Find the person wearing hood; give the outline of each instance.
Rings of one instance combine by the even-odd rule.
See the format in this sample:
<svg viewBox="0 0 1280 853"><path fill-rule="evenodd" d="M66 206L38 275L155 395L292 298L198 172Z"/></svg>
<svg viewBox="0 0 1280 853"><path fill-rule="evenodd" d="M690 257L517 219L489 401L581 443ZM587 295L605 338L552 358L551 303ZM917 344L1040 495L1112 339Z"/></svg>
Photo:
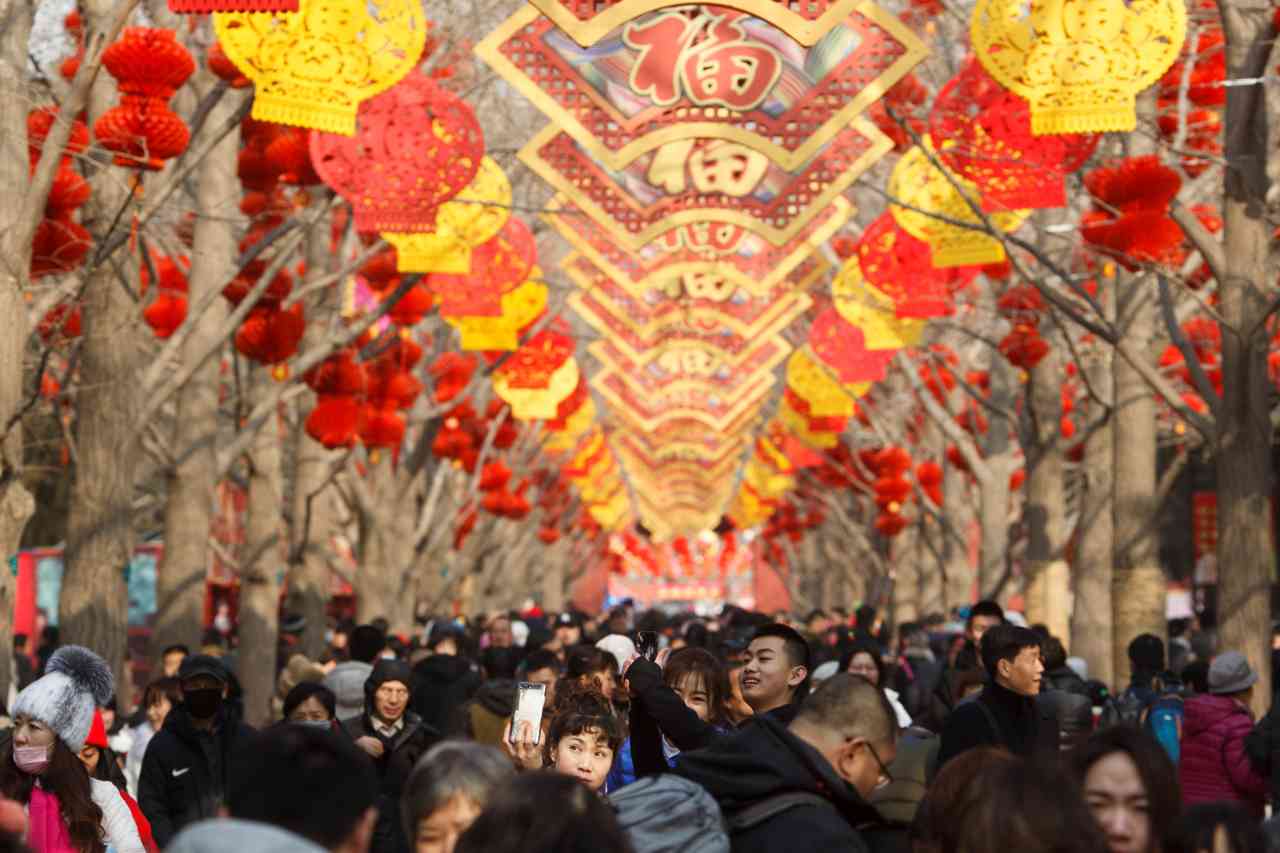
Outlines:
<svg viewBox="0 0 1280 853"><path fill-rule="evenodd" d="M386 644L386 635L373 625L361 625L351 632L349 644L351 659L334 667L323 679L323 684L335 693L337 700L337 714L340 722L359 717L363 713L365 705L364 686L372 671L374 661L379 658Z"/></svg>
<svg viewBox="0 0 1280 853"><path fill-rule="evenodd" d="M365 686L365 711L360 716L343 722L343 728L357 746L372 758L379 780L379 813L371 850L375 853L407 853L409 846L399 814L399 803L405 783L419 758L440 739L439 731L423 722L420 716L411 710L413 675L408 663L399 660L382 659L375 664Z"/></svg>
<svg viewBox="0 0 1280 853"><path fill-rule="evenodd" d="M880 690L858 675L838 672L806 699L788 726L767 715L704 750L683 754L674 772L704 787L717 801L729 824L750 807L773 800L770 816L730 835L732 853L769 853L780 850L813 850L868 851L865 831L882 824L878 814L866 801L873 791L891 781L887 768L896 755L895 714ZM780 794L812 795L783 809Z"/></svg>
<svg viewBox="0 0 1280 853"><path fill-rule="evenodd" d="M230 756L241 740L252 734L253 729L242 722L234 703L227 701L232 689L231 677L218 659L204 655L195 655L184 659L179 671L183 699L165 718L162 729L153 737L144 756L138 789L138 803L151 825L156 842L163 850L181 829L194 822L216 816L226 793Z"/></svg>
<svg viewBox="0 0 1280 853"><path fill-rule="evenodd" d="M27 846L35 853L99 853L109 846L118 853L144 853L144 848L130 810L114 784L89 777L78 756L90 735L97 706L106 703L113 693L113 677L105 662L93 652L80 646L63 646L50 656L43 675L18 694L12 708L13 728L6 754L0 765L0 793L26 807L28 821Z"/></svg>
<svg viewBox="0 0 1280 853"><path fill-rule="evenodd" d="M458 710L475 695L483 680L478 670L469 658L457 654L435 653L421 660L412 668L412 710L420 716L424 722L439 731L446 731Z"/></svg>
<svg viewBox="0 0 1280 853"><path fill-rule="evenodd" d="M1222 801L1238 802L1259 819L1263 816L1268 790L1267 780L1255 771L1246 753L1245 741L1254 724L1249 704L1258 677L1242 654L1229 650L1212 659L1209 672L1209 694L1191 697L1185 701L1180 760L1178 767L1184 805Z"/></svg>

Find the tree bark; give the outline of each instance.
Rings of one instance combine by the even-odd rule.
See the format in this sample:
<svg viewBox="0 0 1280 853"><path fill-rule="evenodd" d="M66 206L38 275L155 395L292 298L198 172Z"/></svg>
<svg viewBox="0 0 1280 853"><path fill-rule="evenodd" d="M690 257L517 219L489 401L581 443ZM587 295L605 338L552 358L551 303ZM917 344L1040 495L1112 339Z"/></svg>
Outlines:
<svg viewBox="0 0 1280 853"><path fill-rule="evenodd" d="M1026 618L1030 624L1044 623L1048 626L1052 635L1065 640L1068 636L1071 607L1068 566L1064 558L1065 538L1065 492L1063 476L1064 460L1060 436L1062 367L1062 357L1058 349L1054 348L1031 370L1028 393L1033 432L1032 445L1025 450L1028 469L1026 498L1022 515L1028 541L1025 559L1025 578Z"/></svg>
<svg viewBox="0 0 1280 853"><path fill-rule="evenodd" d="M378 461L370 463L367 486L376 500L373 506L362 506L360 512L360 534L359 567L355 581L357 602L357 618L364 624L377 617L387 618L394 632L412 631L414 603L412 594L407 596L404 581L406 571L415 559L413 535L416 520L409 508L392 505L392 501L380 501L375 498L399 495L400 491L391 453L381 452Z"/></svg>
<svg viewBox="0 0 1280 853"><path fill-rule="evenodd" d="M157 612L150 653L157 660L164 647L177 642L195 648L200 641L209 557L209 539L217 477L216 433L218 418L220 367L217 359L209 359L177 393L173 441L175 463L168 471L164 512L165 548L157 579ZM220 291L234 272L238 251L234 225L239 218L237 162L240 134L238 128L222 140L199 165L196 186L196 218L188 284L188 303L195 308L213 293ZM226 309L223 299L215 298L209 309L189 320L195 327L181 346L180 363L192 363L217 344L220 328L225 321ZM237 107L232 99L222 98L211 112L207 122L220 128ZM195 76L195 85L203 94L219 81L203 69Z"/></svg>
<svg viewBox="0 0 1280 853"><path fill-rule="evenodd" d="M294 441L293 484L287 605L289 612L304 617L306 625L300 640L299 651L316 660L325 652L326 611L330 593L330 569L326 556L331 529L326 492L332 488L330 482L331 470L342 451L329 451L309 436L303 427L305 418L315 403L315 394L307 389L298 400L298 428ZM305 250L307 267L306 282L325 275L330 268L329 226L326 218L307 235ZM330 287L315 293L305 301L308 321L300 351L311 349L326 333L327 325L318 321L331 310L335 287ZM327 193L317 193L316 203L327 203Z"/></svg>
<svg viewBox="0 0 1280 853"><path fill-rule="evenodd" d="M1077 553L1072 572L1075 592L1072 614L1070 652L1087 660L1090 675L1108 685L1115 685L1114 634L1112 590L1115 540L1114 535L1112 467L1114 463L1113 432L1110 423L1103 423L1085 438L1082 472L1084 489L1077 529ZM1110 348L1096 345L1084 359L1082 370L1089 386L1100 399L1081 404L1090 422L1102 417L1114 402ZM1113 302L1113 287L1103 278L1098 298L1109 313Z"/></svg>
<svg viewBox="0 0 1280 853"><path fill-rule="evenodd" d="M284 550L282 509L283 499L279 420L274 417L258 431L248 454L248 493L246 509L245 546L241 556L241 581L239 623L240 654L239 659L240 677L245 694L246 721L258 728L272 721L270 701L274 691L279 605L278 569L283 564ZM251 408L270 395L273 383L267 368L255 367L251 371Z"/></svg>
<svg viewBox="0 0 1280 853"><path fill-rule="evenodd" d="M20 413L24 403L24 358L29 331L23 289L27 281L27 270L8 267L14 257L27 257L8 245L9 238L4 236L6 267L0 269L0 560L5 561L0 566L0 696L7 696L11 678L13 585L7 561L16 557L22 534L35 509L35 501L22 480L24 447ZM16 197L28 184L26 117L29 99L18 95L27 91L27 48L31 26L32 5L16 0L0 1L0 19L7 23L0 37L0 85L10 96L0 100L0 181ZM0 204L0 235L13 234L21 204Z"/></svg>
<svg viewBox="0 0 1280 853"><path fill-rule="evenodd" d="M923 558L918 525L909 525L897 536L891 540L891 562L894 581L893 588L893 606L892 617L895 624L900 625L906 621L914 621L921 616L920 601L920 566Z"/></svg>
<svg viewBox="0 0 1280 853"><path fill-rule="evenodd" d="M951 608L973 602L975 570L971 557L969 544L974 524L973 487L970 476L958 467L940 459L944 466L942 515L961 538L951 535L944 536L942 540L943 553L946 569L944 613Z"/></svg>
<svg viewBox="0 0 1280 853"><path fill-rule="evenodd" d="M86 274L82 300L82 327L75 432L77 465L72 492L59 611L62 640L95 649L105 659L120 680L126 657L128 598L125 573L132 556L134 541L132 499L140 453L137 431L138 389L135 380L143 365L142 341L148 333L141 323L139 304L131 297L137 286L137 257L121 253L119 268L107 262ZM85 208L87 226L98 244L107 236L118 213L131 202L128 184L130 172L105 165L91 178L92 196ZM89 126L118 100L115 84L110 75L98 74L89 97ZM110 0L87 0L82 5L88 34L105 29L116 4Z"/></svg>
<svg viewBox="0 0 1280 853"><path fill-rule="evenodd" d="M1158 560L1158 530L1153 522L1158 508L1156 492L1156 455L1157 429L1155 403L1150 386L1124 358L1114 358L1112 364L1115 402L1113 417L1114 523L1115 549L1113 585L1114 626L1113 665L1117 686L1127 684L1130 670L1126 647L1139 634L1150 633L1163 638L1166 631L1165 611L1166 579ZM1117 274L1117 315L1120 332L1140 353L1150 350L1156 320L1155 303L1150 281L1144 276L1121 272Z"/></svg>
<svg viewBox="0 0 1280 853"><path fill-rule="evenodd" d="M1272 227L1267 218L1268 175L1267 102L1264 86L1244 85L1227 88L1224 215L1225 279L1217 282L1222 332L1223 398L1216 424L1216 460L1218 511L1218 614L1221 648L1242 651L1260 678L1254 693L1254 711L1263 713L1271 703L1270 589L1275 569L1271 483L1272 455L1268 399L1271 388L1267 370L1269 334L1264 325L1268 300L1274 297L1275 269L1268 269L1268 253L1272 243ZM1255 79L1267 73L1274 35L1270 6L1253 0L1221 2L1229 79Z"/></svg>

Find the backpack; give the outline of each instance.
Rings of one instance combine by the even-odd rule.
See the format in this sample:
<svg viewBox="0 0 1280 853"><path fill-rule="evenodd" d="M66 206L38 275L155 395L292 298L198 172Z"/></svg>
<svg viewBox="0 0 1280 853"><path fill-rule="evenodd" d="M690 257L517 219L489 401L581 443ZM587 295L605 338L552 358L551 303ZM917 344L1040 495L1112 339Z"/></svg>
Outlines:
<svg viewBox="0 0 1280 853"><path fill-rule="evenodd" d="M1184 702L1182 696L1175 693L1165 693L1152 702L1146 709L1143 726L1163 747L1175 766L1180 762L1180 744L1184 712Z"/></svg>
<svg viewBox="0 0 1280 853"><path fill-rule="evenodd" d="M671 774L645 777L609 795L607 799L614 809L618 822L637 853L729 853L731 836L756 826L792 808L804 805L820 805L833 808L830 802L817 794L806 792L786 792L770 796L736 811L726 820L713 797L697 783Z"/></svg>
<svg viewBox="0 0 1280 853"><path fill-rule="evenodd" d="M1141 726L1143 719L1143 713L1148 705L1148 700L1131 687L1118 695L1114 695L1108 698L1103 708L1098 725L1099 729L1108 728L1119 725L1125 725L1135 727Z"/></svg>

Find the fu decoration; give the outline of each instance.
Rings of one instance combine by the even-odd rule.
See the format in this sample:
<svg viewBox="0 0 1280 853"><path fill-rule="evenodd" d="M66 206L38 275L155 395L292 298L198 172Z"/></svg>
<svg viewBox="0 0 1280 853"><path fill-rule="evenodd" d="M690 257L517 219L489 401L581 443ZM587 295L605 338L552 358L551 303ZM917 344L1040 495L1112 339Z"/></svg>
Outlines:
<svg viewBox="0 0 1280 853"><path fill-rule="evenodd" d="M383 232L382 236L397 250L397 263L399 272L437 273L466 276L471 272L472 252L496 236L506 226L511 210L511 186L505 174L493 159L484 157L472 182L453 199L442 204L436 214L434 230L427 232Z"/></svg>
<svg viewBox="0 0 1280 853"><path fill-rule="evenodd" d="M1186 36L1186 4L1181 0L1096 0L1085 6L1064 0L1034 0L1028 5L1018 0L978 0L971 17L970 36L976 57L995 80L1030 103L1032 133L1045 134L1133 131L1136 126L1135 98L1137 94L1157 82L1178 56Z"/></svg>
<svg viewBox="0 0 1280 853"><path fill-rule="evenodd" d="M929 137L938 142L938 154L949 169L974 183L980 196L983 209L988 212L1059 207L1066 205L1065 176L1079 169L1092 154L1100 137L1095 134L1032 135L1030 112L1027 102L1000 86L973 58L938 93L928 120Z"/></svg>
<svg viewBox="0 0 1280 853"><path fill-rule="evenodd" d="M168 101L195 71L195 63L187 49L179 43L172 30L147 28L127 28L119 40L103 51L103 66L116 78L121 96L120 104L103 113L94 124L94 135L104 148L114 153L113 163L122 167L154 171L163 168L165 162L186 150L190 140L190 132L183 120L169 108Z"/></svg>
<svg viewBox="0 0 1280 853"><path fill-rule="evenodd" d="M461 192L474 180L485 152L483 134L474 113L465 102L423 74L413 73L389 90L360 105L357 134L349 137L328 133L311 133L311 159L316 171L326 183L351 203L356 229L362 232L410 232L434 230L438 207Z"/></svg>
<svg viewBox="0 0 1280 853"><path fill-rule="evenodd" d="M253 118L349 136L355 134L358 105L396 84L417 65L425 46L428 25L420 0L301 0L297 12L257 13L219 13L214 16L216 35L225 54L255 85Z"/></svg>

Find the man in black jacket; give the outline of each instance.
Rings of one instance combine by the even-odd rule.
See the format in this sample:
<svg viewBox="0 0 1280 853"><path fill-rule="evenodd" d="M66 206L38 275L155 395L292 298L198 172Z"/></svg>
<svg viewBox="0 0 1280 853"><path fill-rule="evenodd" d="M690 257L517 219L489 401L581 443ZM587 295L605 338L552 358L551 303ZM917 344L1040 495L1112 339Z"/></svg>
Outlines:
<svg viewBox="0 0 1280 853"><path fill-rule="evenodd" d="M779 623L770 623L756 629L744 655L744 665L739 675L742 695L756 717L769 716L786 726L792 721L808 691L808 679L811 668L810 648L807 642L796 630Z"/></svg>
<svg viewBox="0 0 1280 853"><path fill-rule="evenodd" d="M939 732L947 717L962 698L956 689L956 681L962 673L981 670L983 666L979 653L982 638L990 628L1005 624L1003 609L995 601L983 600L973 605L966 619L963 644L950 661L937 680L925 719L916 721L922 723L932 730Z"/></svg>
<svg viewBox="0 0 1280 853"><path fill-rule="evenodd" d="M412 696L412 672L407 662L383 658L376 663L365 685L366 706L363 715L343 723L343 728L359 748L372 758L379 778L379 812L371 849L372 853L408 853L411 847L402 827L399 808L401 793L410 773L420 757L441 738L438 731L423 722L417 714L409 710Z"/></svg>
<svg viewBox="0 0 1280 853"><path fill-rule="evenodd" d="M806 699L789 727L766 715L708 749L682 754L675 772L703 786L716 799L730 827L731 853L770 853L782 850L821 851L868 851L866 840L860 829L881 825L879 815L865 800L870 793L890 780L886 765L895 760L896 716L880 691L860 676L839 672Z"/></svg>
<svg viewBox="0 0 1280 853"><path fill-rule="evenodd" d="M1058 746L1058 724L1037 705L1035 698L1039 693L1044 667L1041 657L1040 635L1028 629L1006 624L991 628L984 634L981 645L982 659L988 675L987 684L976 698L958 704L943 727L937 764L938 768L963 751L980 746L991 746L1005 749L1017 756L1027 757L1035 753L1056 751Z"/></svg>
<svg viewBox="0 0 1280 853"><path fill-rule="evenodd" d="M209 656L197 655L183 659L179 672L184 699L166 717L163 727L148 744L141 770L138 791L139 806L149 821L157 844L163 849L182 828L199 820L215 817L227 791L228 772L232 754L237 745L254 731L241 721L226 701L231 678L219 660Z"/></svg>

